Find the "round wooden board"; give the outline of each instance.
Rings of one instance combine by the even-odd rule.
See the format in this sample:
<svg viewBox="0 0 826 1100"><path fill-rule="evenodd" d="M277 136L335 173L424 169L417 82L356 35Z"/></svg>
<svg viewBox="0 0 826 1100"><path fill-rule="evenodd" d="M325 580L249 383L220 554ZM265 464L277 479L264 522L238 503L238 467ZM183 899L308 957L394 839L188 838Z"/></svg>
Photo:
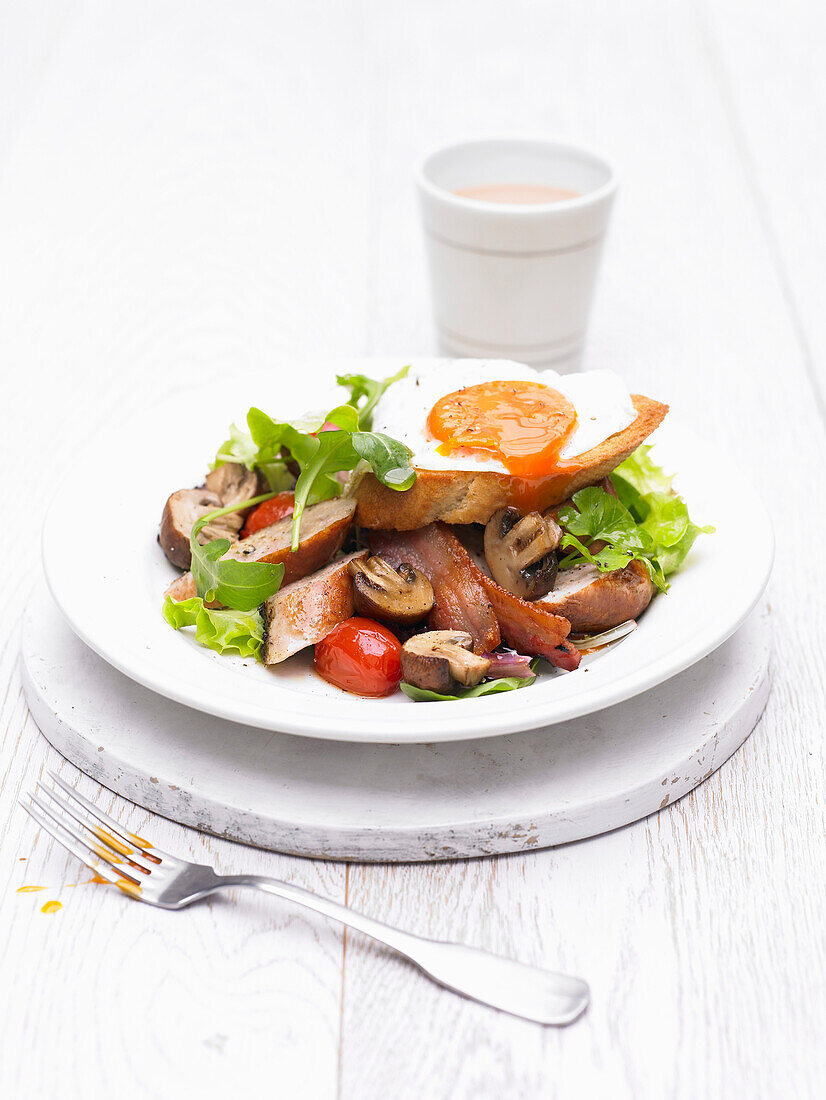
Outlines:
<svg viewBox="0 0 826 1100"><path fill-rule="evenodd" d="M71 631L44 590L32 602L22 628L22 667L27 702L43 734L60 753L101 784L155 813L229 839L295 855L359 861L421 861L488 855L543 848L592 836L633 822L674 802L712 774L747 739L768 698L770 635L765 613L759 608L732 638L701 663L640 697L566 724L479 741L398 746L321 741L236 725L178 705L132 682L87 648Z"/></svg>

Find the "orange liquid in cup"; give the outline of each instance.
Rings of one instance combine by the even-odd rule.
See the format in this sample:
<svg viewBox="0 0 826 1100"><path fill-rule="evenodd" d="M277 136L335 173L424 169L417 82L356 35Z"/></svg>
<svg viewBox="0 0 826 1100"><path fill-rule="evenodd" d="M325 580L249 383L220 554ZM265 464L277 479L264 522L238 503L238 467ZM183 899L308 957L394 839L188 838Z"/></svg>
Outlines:
<svg viewBox="0 0 826 1100"><path fill-rule="evenodd" d="M565 201L579 196L579 192L568 189L543 184L521 183L503 183L499 184L483 184L461 188L454 191L457 196L493 203L506 204L541 204Z"/></svg>

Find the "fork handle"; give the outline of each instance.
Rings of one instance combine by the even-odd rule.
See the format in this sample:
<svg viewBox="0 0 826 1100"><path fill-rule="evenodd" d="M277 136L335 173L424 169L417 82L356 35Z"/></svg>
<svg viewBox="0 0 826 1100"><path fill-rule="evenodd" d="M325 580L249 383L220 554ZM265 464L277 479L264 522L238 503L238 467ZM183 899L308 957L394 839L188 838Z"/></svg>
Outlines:
<svg viewBox="0 0 826 1100"><path fill-rule="evenodd" d="M564 1025L576 1019L589 1004L589 986L580 979L530 966L457 943L431 940L393 927L303 888L268 877L255 875L220 876L216 888L250 886L302 905L359 931L386 945L405 957L441 986L472 999L520 1017L544 1024Z"/></svg>

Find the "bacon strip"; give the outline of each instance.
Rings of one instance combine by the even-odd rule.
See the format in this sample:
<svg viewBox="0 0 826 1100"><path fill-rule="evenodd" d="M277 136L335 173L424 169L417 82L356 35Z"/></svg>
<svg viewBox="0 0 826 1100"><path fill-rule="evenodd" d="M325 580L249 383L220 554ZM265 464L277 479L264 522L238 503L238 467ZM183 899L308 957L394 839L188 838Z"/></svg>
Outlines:
<svg viewBox="0 0 826 1100"><path fill-rule="evenodd" d="M453 532L441 522L413 531L370 531L371 549L396 567L405 561L425 574L433 584L436 603L428 624L434 629L463 629L472 634L475 652L494 649L501 639L519 652L542 656L556 667L572 671L579 666L580 652L567 640L570 629L569 621L539 604L525 601L503 589L482 571ZM482 636L497 638L481 647Z"/></svg>
<svg viewBox="0 0 826 1100"><path fill-rule="evenodd" d="M503 589L480 570L470 558L471 569L476 571L496 614L503 639L507 645L521 653L542 656L556 667L570 671L578 667L581 657L580 653L567 639L571 626L567 619L551 612L539 602L525 601Z"/></svg>
<svg viewBox="0 0 826 1100"><path fill-rule="evenodd" d="M425 527L408 531L392 531L370 530L369 535L371 550L395 567L406 562L426 575L434 588L435 603L427 622L431 629L465 630L472 635L474 652L478 654L495 649L501 642L499 625L491 603L479 578L468 566L469 554L453 534L443 523L434 523Z"/></svg>

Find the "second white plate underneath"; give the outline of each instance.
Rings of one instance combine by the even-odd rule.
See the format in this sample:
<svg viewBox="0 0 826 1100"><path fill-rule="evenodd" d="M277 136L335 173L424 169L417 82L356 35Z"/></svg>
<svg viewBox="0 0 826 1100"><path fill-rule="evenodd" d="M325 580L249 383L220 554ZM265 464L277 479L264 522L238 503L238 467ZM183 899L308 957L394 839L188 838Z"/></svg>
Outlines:
<svg viewBox="0 0 826 1100"><path fill-rule="evenodd" d="M175 574L157 544L156 535L163 503L174 488L200 483L231 421L243 422L248 406L255 404L285 418L336 400L335 392L325 399L336 374L363 373L379 378L400 369L405 359L358 359L306 364L186 390L100 435L69 470L50 510L44 527L43 554L48 583L60 609L77 635L121 672L154 691L193 708L243 724L326 739L399 743L446 741L491 736L549 725L594 712L642 693L696 663L727 639L753 609L767 582L774 552L770 522L754 491L719 450L668 419L657 434L655 456L668 471L678 471L678 483L697 522L715 524L717 534L701 537L667 594L655 599L630 637L569 673L544 672L532 688L485 698L445 703L413 703L400 693L384 700L364 700L342 693L315 676L309 651L273 669L203 649L183 632L173 632L160 615L162 592ZM79 485L89 497L95 532L78 537ZM743 531L758 532L744 552Z"/></svg>

